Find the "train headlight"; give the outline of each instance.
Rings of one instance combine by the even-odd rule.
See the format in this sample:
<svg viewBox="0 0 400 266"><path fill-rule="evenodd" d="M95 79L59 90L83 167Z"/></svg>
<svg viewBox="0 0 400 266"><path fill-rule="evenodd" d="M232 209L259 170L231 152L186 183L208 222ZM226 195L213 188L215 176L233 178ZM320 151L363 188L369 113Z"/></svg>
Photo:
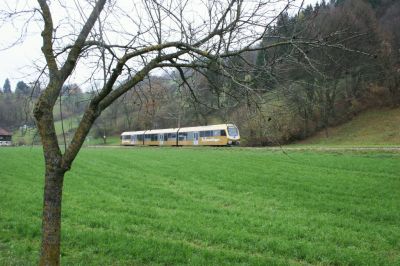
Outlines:
<svg viewBox="0 0 400 266"><path fill-rule="evenodd" d="M228 141L228 144L232 144L232 141Z"/></svg>

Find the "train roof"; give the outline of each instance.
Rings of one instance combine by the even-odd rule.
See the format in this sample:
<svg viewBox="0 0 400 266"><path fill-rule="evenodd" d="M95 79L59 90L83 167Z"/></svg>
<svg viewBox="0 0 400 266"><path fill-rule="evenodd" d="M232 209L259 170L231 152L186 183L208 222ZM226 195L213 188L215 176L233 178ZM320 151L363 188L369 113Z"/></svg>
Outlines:
<svg viewBox="0 0 400 266"><path fill-rule="evenodd" d="M167 129L157 129L149 130L145 131L145 134L154 134L171 133L175 133L177 132L179 128L171 128Z"/></svg>
<svg viewBox="0 0 400 266"><path fill-rule="evenodd" d="M142 134L146 131L132 131L128 132L124 132L120 135L122 136L127 135L137 135Z"/></svg>
<svg viewBox="0 0 400 266"><path fill-rule="evenodd" d="M232 126L237 127L233 124L219 124L215 125L204 126L190 127L174 128L164 129L158 129L139 131L124 132L120 135L124 136L125 135L130 135L149 134L153 134L172 133L176 133L179 129L179 132L203 131L206 130L219 130L224 129L229 126Z"/></svg>
<svg viewBox="0 0 400 266"><path fill-rule="evenodd" d="M150 130L136 131L124 132L121 134L122 136L127 135L132 135L149 134L154 134L169 133L173 133L178 131L178 128L171 128L169 129L158 129Z"/></svg>
<svg viewBox="0 0 400 266"><path fill-rule="evenodd" d="M236 126L232 124L218 124L216 125L203 126L191 127L185 127L180 129L179 132L188 132L195 131L212 130L219 130L224 129L228 126Z"/></svg>

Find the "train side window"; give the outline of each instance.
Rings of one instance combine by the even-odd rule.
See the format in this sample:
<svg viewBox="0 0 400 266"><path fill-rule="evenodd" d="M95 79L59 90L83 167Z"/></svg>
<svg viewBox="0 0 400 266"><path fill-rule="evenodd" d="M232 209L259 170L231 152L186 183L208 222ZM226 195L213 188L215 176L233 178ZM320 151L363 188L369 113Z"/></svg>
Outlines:
<svg viewBox="0 0 400 266"><path fill-rule="evenodd" d="M220 136L226 136L226 131L225 130L221 130L220 132Z"/></svg>
<svg viewBox="0 0 400 266"><path fill-rule="evenodd" d="M200 131L200 137L205 137L205 131Z"/></svg>
<svg viewBox="0 0 400 266"><path fill-rule="evenodd" d="M220 130L214 130L213 132L213 136L220 136Z"/></svg>
<svg viewBox="0 0 400 266"><path fill-rule="evenodd" d="M186 140L187 134L188 133L179 133L179 141L183 141Z"/></svg>
<svg viewBox="0 0 400 266"><path fill-rule="evenodd" d="M205 137L208 137L212 136L212 131L205 131Z"/></svg>
<svg viewBox="0 0 400 266"><path fill-rule="evenodd" d="M193 140L194 138L194 132L188 132L187 135L187 140Z"/></svg>

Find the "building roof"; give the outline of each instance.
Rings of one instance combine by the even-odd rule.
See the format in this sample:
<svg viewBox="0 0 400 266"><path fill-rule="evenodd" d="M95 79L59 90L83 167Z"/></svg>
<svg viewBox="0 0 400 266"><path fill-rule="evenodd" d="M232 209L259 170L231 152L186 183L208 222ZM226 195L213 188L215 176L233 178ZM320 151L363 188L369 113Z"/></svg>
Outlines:
<svg viewBox="0 0 400 266"><path fill-rule="evenodd" d="M9 132L2 128L0 128L0 135L7 136L12 136L12 133Z"/></svg>

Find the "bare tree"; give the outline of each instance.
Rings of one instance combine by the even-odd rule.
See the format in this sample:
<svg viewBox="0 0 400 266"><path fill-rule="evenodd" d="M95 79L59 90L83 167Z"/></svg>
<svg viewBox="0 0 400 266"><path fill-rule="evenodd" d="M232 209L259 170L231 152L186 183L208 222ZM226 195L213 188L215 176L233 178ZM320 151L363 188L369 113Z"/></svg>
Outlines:
<svg viewBox="0 0 400 266"><path fill-rule="evenodd" d="M276 10L287 10L294 1L290 0L255 0L251 1L235 0L192 1L168 0L133 1L132 6L124 6L123 2L114 0L80 1L54 1L38 0L38 7L34 7L32 12L24 11L11 13L2 13L4 19L26 14L42 22L42 52L45 62L41 78L46 80L47 84L36 103L34 110L34 115L42 142L45 161L45 180L42 227L42 239L40 265L58 265L60 261L61 209L63 182L65 173L69 170L94 122L106 108L129 90L134 90L154 69L175 68L183 75L183 69L205 70L210 67L209 61L216 62L222 69L226 58L237 56L245 52L281 46L295 45L299 47L306 45L322 45L321 41L289 38L283 38L269 46L261 47L256 44L265 37L266 30L276 19L279 14ZM89 70L87 81L95 92L86 109L75 133L65 150L60 149L54 125L53 109L63 87L74 75ZM251 90L246 85L244 90Z"/></svg>

